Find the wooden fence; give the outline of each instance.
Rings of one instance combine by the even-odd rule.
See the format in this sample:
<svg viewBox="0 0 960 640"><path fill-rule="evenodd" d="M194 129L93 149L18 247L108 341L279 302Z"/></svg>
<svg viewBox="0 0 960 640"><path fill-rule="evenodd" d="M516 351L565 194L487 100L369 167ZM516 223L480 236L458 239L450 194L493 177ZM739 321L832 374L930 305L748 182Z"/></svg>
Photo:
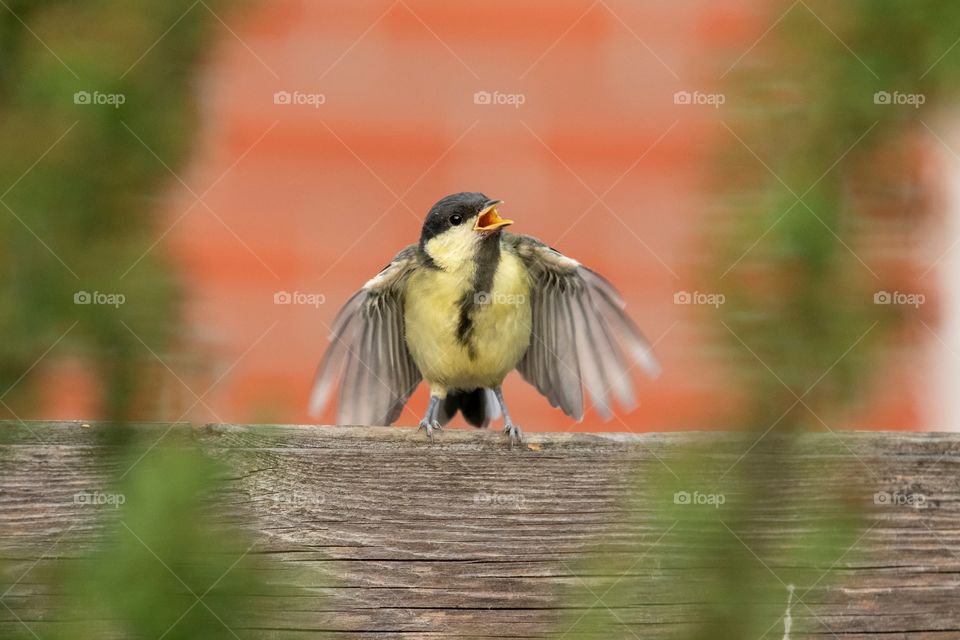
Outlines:
<svg viewBox="0 0 960 640"><path fill-rule="evenodd" d="M596 590L627 573L642 581L647 572L669 577L670 566L617 565L604 576L584 569L589 552L639 540L658 544L665 555L682 553L653 521L656 497L643 492L644 480L670 467L685 444L698 443L716 457L736 463L753 438L719 433L631 434L529 433L523 446L510 449L499 434L449 429L431 443L411 429L297 426L139 425L135 430L173 442L193 442L231 469L226 492L243 511L242 523L256 538L255 552L281 560L289 580L304 592L294 603L266 597L260 610L274 622L258 629L236 629L241 638L305 638L321 631L352 638L564 637L565 625L578 614L568 595L578 589ZM790 480L789 492L815 506L828 503L821 480L828 465L839 482L861 496L867 522L855 548L824 568L831 573L793 607L794 626L809 623L822 638L960 638L960 454L960 437L951 434L847 433L804 434L793 456L799 473ZM46 564L67 560L96 542L103 526L102 510L78 509L75 492L100 486L119 470L110 446L97 439L106 426L71 423L0 424L0 550L12 588L0 600L0 638L24 626L43 639L65 621L47 615L48 587L32 578ZM666 637L687 625L694 603L673 600L667 591L655 602L617 603L625 637ZM801 532L808 521L779 513L777 504L751 506L757 514L784 518L784 526ZM775 554L758 559L777 575L781 570ZM751 449L749 456L770 455L770 446ZM784 628L773 628L767 638L783 638ZM779 482L775 468L767 481Z"/></svg>

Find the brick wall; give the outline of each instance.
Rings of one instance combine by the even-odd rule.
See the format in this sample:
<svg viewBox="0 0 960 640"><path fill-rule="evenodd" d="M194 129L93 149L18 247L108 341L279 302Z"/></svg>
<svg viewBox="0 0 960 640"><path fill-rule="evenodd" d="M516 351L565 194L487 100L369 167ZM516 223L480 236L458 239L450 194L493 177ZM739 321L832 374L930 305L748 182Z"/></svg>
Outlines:
<svg viewBox="0 0 960 640"><path fill-rule="evenodd" d="M581 430L640 430L698 428L715 423L735 402L725 390L725 357L703 312L672 304L675 290L697 288L696 275L711 197L704 189L708 150L723 133L718 109L674 105L674 91L707 88L769 26L771 18L756 1L662 3L502 0L473 4L431 0L358 0L348 3L272 0L225 18L236 34L223 30L202 83L203 133L185 180L206 200L177 222L160 247L174 252L189 291L186 344L191 352L212 354L213 367L178 372L202 391L224 376L190 417L199 420L303 422L312 374L326 344L327 328L340 304L399 249L417 238L422 215L439 196L459 190L479 190L507 201L501 212L517 221L514 231L533 234L602 272L622 289L633 316L654 341L666 372L656 381L639 380L642 407L604 425L590 412ZM573 425L514 374L506 381L507 398L519 423L535 429L564 430ZM318 307L274 305L277 290L323 294L326 303ZM175 185L158 231L174 223L194 199ZM320 107L274 104L275 91L324 94ZM523 94L522 106L474 104L477 91ZM883 413L909 425L917 401L906 393ZM400 422L412 425L427 403L422 388Z"/></svg>

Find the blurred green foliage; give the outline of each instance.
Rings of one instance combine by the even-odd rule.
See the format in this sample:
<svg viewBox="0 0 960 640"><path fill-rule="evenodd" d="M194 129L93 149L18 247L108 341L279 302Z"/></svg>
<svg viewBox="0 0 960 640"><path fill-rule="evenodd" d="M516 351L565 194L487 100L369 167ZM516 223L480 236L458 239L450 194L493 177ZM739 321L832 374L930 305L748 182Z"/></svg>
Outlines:
<svg viewBox="0 0 960 640"><path fill-rule="evenodd" d="M108 485L74 494L100 497L74 506L79 510L96 510L96 535L91 537L85 514L71 529L58 534L53 547L48 540L38 549L24 550L16 571L5 570L0 563L0 594L4 595L1 619L11 640L27 640L39 633L46 639L87 640L105 638L185 640L251 637L276 624L276 612L262 607L264 602L283 602L295 607L317 596L296 585L309 584L317 588L317 577L301 569L285 567L241 525L252 517L246 506L250 500L294 500L297 496L277 495L273 489L232 492L223 482L235 471L201 452L188 436L171 434L157 447L157 433L144 432L124 445L120 458L114 444L100 452L116 475ZM45 563L31 561L39 556Z"/></svg>
<svg viewBox="0 0 960 640"><path fill-rule="evenodd" d="M149 349L161 354L176 339L178 286L158 244L169 223L162 218L162 195L189 152L195 123L194 88L199 63L213 41L220 0L197 3L188 0L89 0L3 0L0 15L0 190L0 384L5 412L28 413L46 352L57 358L69 353L91 367L103 393L101 413L118 423L102 430L101 445L118 449L128 462L117 468L112 448L99 475L113 485L101 494L123 499L119 508L99 507L97 529L103 537L78 558L37 567L28 563L31 597L4 600L3 617L22 638L34 638L30 622L13 623L37 607L62 638L237 638L236 629L249 629L258 622L255 598L267 595L293 596L269 586L278 569L254 549L248 533L222 523L245 517L223 502L225 470L187 443L158 443L162 430L141 442L120 425L149 412ZM26 567L16 561L0 562L0 593L5 593ZM84 304L83 293L123 296L123 304ZM12 557L39 557L44 549L23 549ZM73 534L57 543L76 549Z"/></svg>
<svg viewBox="0 0 960 640"><path fill-rule="evenodd" d="M135 335L158 352L175 337L177 285L157 242L166 228L159 199L173 178L162 163L177 171L189 147L194 124L194 101L190 95L197 67L217 19L201 5L185 0L93 0L81 3L58 0L6 0L0 11L0 134L5 152L0 155L0 330L0 389L6 390L66 333L55 355L73 354L90 366L103 386L103 414L120 420L132 417L144 380L137 368L150 357ZM20 381L4 401L13 408L30 406L34 380L41 366ZM78 292L123 294L123 305L74 304ZM122 96L122 105L96 104L98 96Z"/></svg>
<svg viewBox="0 0 960 640"><path fill-rule="evenodd" d="M907 136L937 125L939 113L956 100L960 53L955 47L960 29L960 5L944 0L908 4L894 0L851 0L843 3L814 0L804 3L777 2L769 11L771 17L786 16L728 76L729 113L724 118L733 133L717 164L726 187L730 215L707 272L717 290L728 294L721 316L733 335L728 334L749 401L745 419L762 429L778 421L784 429L806 424L822 429L834 417L867 389L878 346L891 337L903 319L894 307L874 305L874 292L895 289L903 280L902 266L873 259L866 236L871 226L895 226L905 239L921 225L928 212L929 194L917 196L916 157L911 154ZM885 103L883 95L921 96L922 106Z"/></svg>
<svg viewBox="0 0 960 640"><path fill-rule="evenodd" d="M137 638L163 638L173 640L233 638L259 620L256 605L264 597L294 596L294 589L280 590L267 582L274 573L269 556L258 553L249 535L236 527L224 525L224 506L220 486L226 471L194 448L161 447L137 462L143 448L138 446L124 467L134 470L116 485L116 495L123 496L123 503L107 532L107 537L92 554L79 560L55 580L68 596L65 602L71 622L61 634L64 639L112 637Z"/></svg>
<svg viewBox="0 0 960 640"><path fill-rule="evenodd" d="M658 510L637 513L635 526L646 531L626 548L604 548L578 575L607 576L611 585L579 585L570 598L577 605L562 625L575 638L648 637L639 628L659 637L713 640L784 637L788 623L794 633L831 631L807 609L808 590L836 581L835 566L855 561L870 489L831 482L831 468L823 468L823 498L817 505L800 503L790 489L803 429L840 429L835 421L866 391L882 345L896 339L904 318L891 306L874 305L874 293L902 285L902 265L874 259L866 235L871 225L895 226L904 239L923 224L931 198L917 178L909 141L912 134L935 129L943 112L955 108L960 70L960 4L940 0L912 4L893 0L804 1L782 0L767 6L772 29L735 65L717 88L727 97L722 118L731 135L716 159L717 186L725 211L711 228L711 254L703 273L712 290L726 295L717 332L728 344L744 401L735 426L753 431L741 443L746 456L732 468L716 464L715 452L696 449L675 452L663 461L669 470L644 471L636 490L657 497ZM725 496L720 507L674 502L677 492ZM655 624L680 622L681 631L664 635ZM896 104L896 93L923 105ZM851 460L838 441L838 460ZM682 607L662 607L660 603L688 603Z"/></svg>
<svg viewBox="0 0 960 640"><path fill-rule="evenodd" d="M682 638L686 640L740 640L784 637L787 612L793 631L800 631L800 619L813 623L816 633L828 630L807 608L822 595L817 589L830 584L832 569L848 554L860 535L861 523L855 504L863 499L864 490L831 480L831 469L823 469L821 499L799 502L791 490L801 453L794 436L770 436L739 462L736 453L747 450L756 438L750 435L733 441L710 443L705 435L703 445L679 447L662 456L638 479L635 502L626 510L635 517L626 525L640 533L616 544L608 542L573 572L580 576L569 597L575 605L560 625L567 637L580 640L615 638Z"/></svg>

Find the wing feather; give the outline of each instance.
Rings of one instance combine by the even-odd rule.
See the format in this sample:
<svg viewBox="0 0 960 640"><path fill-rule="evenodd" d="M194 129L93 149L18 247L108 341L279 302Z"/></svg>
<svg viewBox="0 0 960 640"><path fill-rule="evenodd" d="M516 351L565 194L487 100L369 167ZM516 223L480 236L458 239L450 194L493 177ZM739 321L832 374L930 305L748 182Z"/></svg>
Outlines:
<svg viewBox="0 0 960 640"><path fill-rule="evenodd" d="M362 383L362 371L363 365L361 359L362 345L369 325L362 321L357 323L356 330L357 337L348 347L350 354L340 388L338 407L338 424L356 425L356 420L354 416L356 405L351 399L356 397Z"/></svg>
<svg viewBox="0 0 960 640"><path fill-rule="evenodd" d="M421 379L421 375L408 351L404 337L403 298L407 278L420 264L416 245L411 245L399 253L392 262L351 297L337 315L330 332L330 345L319 365L310 401L310 413L315 416L323 411L339 379L337 421L341 424L384 425L393 423L400 415L404 406Z"/></svg>
<svg viewBox="0 0 960 640"><path fill-rule="evenodd" d="M559 361L562 365L554 369L555 384L558 392L558 399L561 407L570 407L573 414L582 414L582 407L583 395L581 389L581 379L579 359L572 327L572 318L563 293L556 291L552 294L553 302L551 317L555 318L553 333L553 343L555 352Z"/></svg>
<svg viewBox="0 0 960 640"><path fill-rule="evenodd" d="M583 387L601 416L609 419L612 409L611 394L621 406L630 409L636 405L636 397L630 373L638 365L653 377L660 371L649 343L624 310L625 304L618 291L602 276L528 236L504 234L505 243L526 265L531 278L532 336L527 352L517 367L523 377L537 388L552 404L579 421L583 415Z"/></svg>
<svg viewBox="0 0 960 640"><path fill-rule="evenodd" d="M632 385L628 375L630 367L614 335L614 329L609 322L604 322L595 317L599 344L598 358L602 361L601 367L606 371L610 372L608 379L609 389L612 390L618 401L625 409L631 410L635 407L636 403Z"/></svg>
<svg viewBox="0 0 960 640"><path fill-rule="evenodd" d="M610 404L608 399L609 387L605 368L600 356L599 342L596 335L595 318L589 310L582 294L576 296L574 301L581 324L582 333L579 337L578 351L584 354L583 361L587 376L591 383L587 388L595 407L604 419L608 419L611 414ZM574 417L578 419L582 418L582 414Z"/></svg>

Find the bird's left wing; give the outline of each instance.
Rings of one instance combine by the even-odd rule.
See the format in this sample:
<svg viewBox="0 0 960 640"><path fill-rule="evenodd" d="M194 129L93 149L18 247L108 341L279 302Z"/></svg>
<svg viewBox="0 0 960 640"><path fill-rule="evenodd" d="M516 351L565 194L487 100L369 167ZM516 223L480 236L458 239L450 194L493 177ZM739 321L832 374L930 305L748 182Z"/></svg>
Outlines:
<svg viewBox="0 0 960 640"><path fill-rule="evenodd" d="M610 392L628 409L635 405L634 389L629 374L636 364L653 377L660 371L648 342L624 310L625 304L616 289L600 275L529 236L504 234L504 244L524 262L530 276L532 321L530 346L516 369L547 398L552 406L559 407L568 415L579 420L583 415L583 386L587 390L598 412L607 419L610 415Z"/></svg>
<svg viewBox="0 0 960 640"><path fill-rule="evenodd" d="M404 249L380 272L351 297L338 314L331 329L330 344L319 366L310 401L310 413L315 416L321 412L331 396L336 382L340 377L340 390L337 414L337 423L351 425L390 425L397 419L409 397L421 380L421 375L406 346L404 324L404 292L407 279L420 263L415 244Z"/></svg>

